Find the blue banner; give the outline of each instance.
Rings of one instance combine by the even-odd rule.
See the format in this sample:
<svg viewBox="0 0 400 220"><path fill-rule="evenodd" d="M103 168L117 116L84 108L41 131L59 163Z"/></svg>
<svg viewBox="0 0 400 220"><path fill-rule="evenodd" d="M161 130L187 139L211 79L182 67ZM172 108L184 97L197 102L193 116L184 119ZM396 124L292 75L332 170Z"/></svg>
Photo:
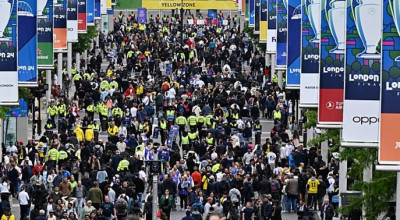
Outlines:
<svg viewBox="0 0 400 220"><path fill-rule="evenodd" d="M87 0L87 26L93 26L95 25L94 20L95 22L95 4L94 0Z"/></svg>
<svg viewBox="0 0 400 220"><path fill-rule="evenodd" d="M18 55L17 50L17 11L18 7L17 4L17 0L12 0L11 2L7 1L5 3L1 3L0 14L0 59L0 71L17 71L17 59Z"/></svg>
<svg viewBox="0 0 400 220"><path fill-rule="evenodd" d="M94 8L95 14L95 19L101 19L101 4L100 0L95 0L95 4Z"/></svg>
<svg viewBox="0 0 400 220"><path fill-rule="evenodd" d="M255 19L254 23L255 21L254 28L254 32L255 34L259 34L260 29L260 25L261 9L261 0L255 0L255 14L254 21Z"/></svg>
<svg viewBox="0 0 400 220"><path fill-rule="evenodd" d="M400 1L398 0L388 1L390 0L384 0L383 11L383 28L382 51L382 88L381 113L400 113L400 86L399 88L400 82L400 36L400 8L395 8L400 6Z"/></svg>
<svg viewBox="0 0 400 220"><path fill-rule="evenodd" d="M145 8L138 8L138 14L137 19L138 23L146 23L147 21L147 9Z"/></svg>
<svg viewBox="0 0 400 220"><path fill-rule="evenodd" d="M28 102L24 99L20 99L19 101L19 105L17 106L8 106L9 112L6 112L6 117L28 117Z"/></svg>
<svg viewBox="0 0 400 220"><path fill-rule="evenodd" d="M373 0L376 4L372 5L366 4L359 4L357 0L351 0L352 2L347 4L347 19L346 52L346 69L345 92L345 100L379 100L380 92L380 80L381 56L378 52L380 47L381 31L382 24L380 19L381 15L381 0Z"/></svg>
<svg viewBox="0 0 400 220"><path fill-rule="evenodd" d="M208 12L208 17L211 19L217 19L217 10L215 9L209 9Z"/></svg>
<svg viewBox="0 0 400 220"><path fill-rule="evenodd" d="M286 67L286 63L287 55L286 51L287 45L287 1L289 0L277 0L277 51L276 58L277 60L276 65L279 67Z"/></svg>
<svg viewBox="0 0 400 220"><path fill-rule="evenodd" d="M18 2L18 68L18 79L19 83L23 83L36 84L37 82L37 0L26 0Z"/></svg>
<svg viewBox="0 0 400 220"><path fill-rule="evenodd" d="M286 78L287 82L286 84L287 88L299 88L300 84L300 72L301 44L301 0L288 0L287 17L287 23L288 28L287 33L287 66Z"/></svg>
<svg viewBox="0 0 400 220"><path fill-rule="evenodd" d="M322 0L321 8L322 10L321 24L320 65L320 89L343 89L344 85L344 64L345 42L345 21L346 1L336 0Z"/></svg>
<svg viewBox="0 0 400 220"><path fill-rule="evenodd" d="M250 12L249 25L250 27L254 27L255 23L255 0L250 0L249 8Z"/></svg>
<svg viewBox="0 0 400 220"><path fill-rule="evenodd" d="M320 28L321 6L320 1L317 0L313 1L302 1L302 50L301 69L300 92L300 105L306 105L310 107L318 107L318 100L319 88L318 84L319 76L319 58Z"/></svg>
<svg viewBox="0 0 400 220"><path fill-rule="evenodd" d="M9 1L2 1L0 4L0 77L1 81L0 86L0 102L4 104L9 103L16 104L18 101L18 69L17 65L18 57L18 51L17 40L18 32L17 13L18 9L17 0L13 0Z"/></svg>
<svg viewBox="0 0 400 220"><path fill-rule="evenodd" d="M267 52L274 53L276 52L276 17L277 19L276 12L277 14L276 7L276 0L268 0L268 10L267 15L268 19L267 34Z"/></svg>

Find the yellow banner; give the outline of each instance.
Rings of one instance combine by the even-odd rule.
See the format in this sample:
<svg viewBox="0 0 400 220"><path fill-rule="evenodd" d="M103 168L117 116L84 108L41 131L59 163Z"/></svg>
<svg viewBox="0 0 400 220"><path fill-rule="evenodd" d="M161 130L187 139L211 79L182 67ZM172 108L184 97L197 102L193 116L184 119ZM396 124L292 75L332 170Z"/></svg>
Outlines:
<svg viewBox="0 0 400 220"><path fill-rule="evenodd" d="M106 5L107 9L112 9L112 0L107 0Z"/></svg>
<svg viewBox="0 0 400 220"><path fill-rule="evenodd" d="M143 8L152 9L160 9L158 10L167 9L179 9L182 7L181 5L183 1L183 8L186 9L207 9L230 10L237 10L236 3L231 0L143 0L142 2L142 6Z"/></svg>
<svg viewBox="0 0 400 220"><path fill-rule="evenodd" d="M267 41L267 30L268 22L266 21L260 21L260 33L259 37L260 43L266 43Z"/></svg>

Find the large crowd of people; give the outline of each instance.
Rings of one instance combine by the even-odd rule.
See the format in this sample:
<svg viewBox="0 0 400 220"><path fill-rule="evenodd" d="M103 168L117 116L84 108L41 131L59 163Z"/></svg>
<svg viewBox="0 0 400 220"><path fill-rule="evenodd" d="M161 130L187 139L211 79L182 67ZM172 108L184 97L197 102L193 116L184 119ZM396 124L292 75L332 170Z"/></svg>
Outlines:
<svg viewBox="0 0 400 220"><path fill-rule="evenodd" d="M147 164L153 160L161 160L164 168L159 176L157 218L170 220L172 211L186 212L185 220L216 219L281 219L281 213L294 212L301 218L309 216L313 210L320 210L324 220L333 219L337 205L333 200L338 193L337 164L334 159L328 162L322 160L315 147L308 148L301 145L300 138L301 128L294 116L292 100L286 100L284 88L280 88L276 77L266 65L264 56L241 29L237 16L224 18L223 12L218 12L218 19L228 21L224 26L222 22L202 24L185 23L181 27L179 14L150 17L147 22L138 21L135 15L115 14L114 31L101 33L87 61L82 61L81 72L73 68L71 76L64 72L62 90L58 84L52 88L52 99L47 108L47 121L44 125L45 132L37 140L33 139L27 143L17 142L3 146L4 157L1 169L2 174L0 216L12 220L10 200L18 198L21 219L41 220L46 219L68 220L107 219L152 219L152 181ZM261 125L266 119L274 126L270 131ZM198 20L204 17L197 11Z"/></svg>

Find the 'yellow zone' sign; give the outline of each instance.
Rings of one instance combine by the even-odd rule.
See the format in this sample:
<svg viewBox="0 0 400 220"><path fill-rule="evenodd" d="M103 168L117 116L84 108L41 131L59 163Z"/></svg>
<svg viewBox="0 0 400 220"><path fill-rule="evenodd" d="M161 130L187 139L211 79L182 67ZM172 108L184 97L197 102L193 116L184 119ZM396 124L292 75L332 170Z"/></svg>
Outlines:
<svg viewBox="0 0 400 220"><path fill-rule="evenodd" d="M176 0L145 0L143 1L142 2L142 7L149 9L161 9L159 10L168 9L179 9L182 7L181 5L183 1L183 8L186 9L207 9L230 10L237 10L237 7L235 3L231 0Z"/></svg>

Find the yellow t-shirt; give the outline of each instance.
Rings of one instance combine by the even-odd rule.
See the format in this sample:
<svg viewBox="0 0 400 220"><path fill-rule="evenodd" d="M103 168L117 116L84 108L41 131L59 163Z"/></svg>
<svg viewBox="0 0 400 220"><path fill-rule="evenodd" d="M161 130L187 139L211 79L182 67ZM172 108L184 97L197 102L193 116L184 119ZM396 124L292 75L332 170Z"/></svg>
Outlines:
<svg viewBox="0 0 400 220"><path fill-rule="evenodd" d="M309 190L308 192L312 194L316 194L318 191L318 186L320 183L316 178L315 180L309 179L307 183L308 187L309 185Z"/></svg>

